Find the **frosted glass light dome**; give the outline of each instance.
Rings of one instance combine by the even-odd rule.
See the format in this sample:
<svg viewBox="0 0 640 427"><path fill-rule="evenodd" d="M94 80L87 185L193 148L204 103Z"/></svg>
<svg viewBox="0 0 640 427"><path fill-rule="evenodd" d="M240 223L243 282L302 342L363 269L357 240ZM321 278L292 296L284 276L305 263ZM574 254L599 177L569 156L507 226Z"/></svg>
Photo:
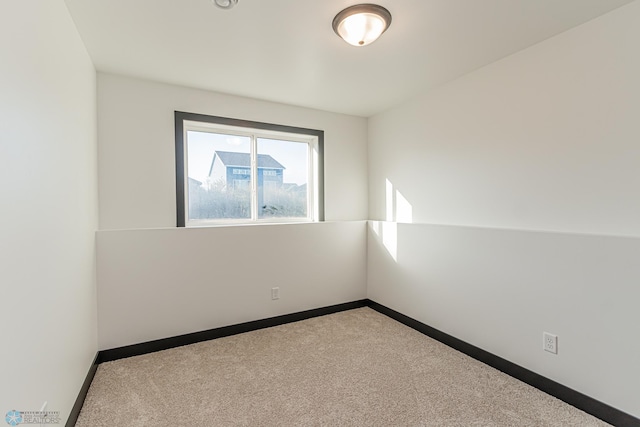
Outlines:
<svg viewBox="0 0 640 427"><path fill-rule="evenodd" d="M372 4L361 4L349 7L337 14L333 21L332 25L335 32L348 43L355 46L365 46L373 42L380 37L381 34L385 32L391 23L391 15L388 10L380 6Z"/></svg>

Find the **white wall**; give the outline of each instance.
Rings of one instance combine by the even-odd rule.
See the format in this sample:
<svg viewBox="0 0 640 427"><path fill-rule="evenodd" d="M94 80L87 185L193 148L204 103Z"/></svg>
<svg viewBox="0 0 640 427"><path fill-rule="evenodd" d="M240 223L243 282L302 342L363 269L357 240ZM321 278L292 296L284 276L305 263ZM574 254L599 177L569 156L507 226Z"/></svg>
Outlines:
<svg viewBox="0 0 640 427"><path fill-rule="evenodd" d="M338 114L163 84L114 75L98 73L100 229L123 229L176 227L174 110L324 130L325 196L325 220L367 220L367 121L363 118Z"/></svg>
<svg viewBox="0 0 640 427"><path fill-rule="evenodd" d="M64 424L97 350L97 343L94 234L97 227L96 90L95 71L62 0L7 0L0 5L0 153L2 164L0 170L0 301L0 335L3 339L0 361L0 417L10 410L37 411L48 400L48 410L59 411Z"/></svg>
<svg viewBox="0 0 640 427"><path fill-rule="evenodd" d="M638 343L640 316L631 303L640 299L640 167L640 25L640 2L636 1L615 11L495 63L370 119L369 126L370 218L414 224L380 223L380 237L371 234L368 256L368 297L489 351L640 417ZM560 334L559 356L544 353L541 346L543 330Z"/></svg>
<svg viewBox="0 0 640 427"><path fill-rule="evenodd" d="M636 1L597 19L479 70L390 111L370 119L370 217L377 220L385 219L385 178L412 203L415 222L486 226L640 236L640 179L638 173L640 123L640 24L640 2Z"/></svg>
<svg viewBox="0 0 640 427"><path fill-rule="evenodd" d="M363 220L367 219L367 119L156 83L122 76L98 73L98 104L100 227L103 231L98 234L99 347L105 349L365 298L366 292L366 228ZM324 130L325 220L341 223L264 225L176 230L174 114L175 110ZM270 299L270 289L280 283L282 299L274 303Z"/></svg>
<svg viewBox="0 0 640 427"><path fill-rule="evenodd" d="M640 278L640 239L633 238L436 225L370 222L368 297L406 315L602 401L636 415L640 414L640 366L639 316L637 308ZM559 352L556 356L542 350L542 331L559 335ZM385 242L397 242L397 249Z"/></svg>
<svg viewBox="0 0 640 427"><path fill-rule="evenodd" d="M214 328L357 300L366 298L366 221L283 225L256 225L225 227L100 231L97 239L98 251L99 348L105 349ZM271 300L271 287L280 287L280 300Z"/></svg>

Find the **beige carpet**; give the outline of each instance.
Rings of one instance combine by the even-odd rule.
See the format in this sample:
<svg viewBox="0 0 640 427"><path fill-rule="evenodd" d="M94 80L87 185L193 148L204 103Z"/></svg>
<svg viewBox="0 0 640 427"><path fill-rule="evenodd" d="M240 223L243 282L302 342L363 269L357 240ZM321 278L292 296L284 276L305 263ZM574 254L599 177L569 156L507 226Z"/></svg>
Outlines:
<svg viewBox="0 0 640 427"><path fill-rule="evenodd" d="M460 353L368 308L354 310L141 356L100 364L77 423L77 427L208 426L589 426L604 426L608 424Z"/></svg>

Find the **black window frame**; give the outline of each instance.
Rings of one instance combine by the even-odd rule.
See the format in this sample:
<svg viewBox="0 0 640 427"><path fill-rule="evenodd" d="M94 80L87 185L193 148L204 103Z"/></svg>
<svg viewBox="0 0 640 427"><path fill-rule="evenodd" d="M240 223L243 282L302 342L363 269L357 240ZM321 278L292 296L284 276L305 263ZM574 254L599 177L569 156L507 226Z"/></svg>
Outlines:
<svg viewBox="0 0 640 427"><path fill-rule="evenodd" d="M184 122L189 121L256 129L306 135L313 136L317 138L317 189L318 198L317 203L317 214L318 222L324 221L324 131L299 127L245 120L233 118L178 111L174 111L175 125L175 156L176 178L176 203L177 227L186 227L186 206L185 182L186 178L184 163ZM247 220L246 224L257 224L259 223Z"/></svg>

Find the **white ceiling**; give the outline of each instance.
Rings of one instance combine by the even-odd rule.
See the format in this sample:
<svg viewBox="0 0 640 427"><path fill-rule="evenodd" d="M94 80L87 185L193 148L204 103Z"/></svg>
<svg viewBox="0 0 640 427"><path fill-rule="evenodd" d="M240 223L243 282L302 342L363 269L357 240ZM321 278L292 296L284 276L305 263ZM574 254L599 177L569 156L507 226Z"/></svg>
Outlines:
<svg viewBox="0 0 640 427"><path fill-rule="evenodd" d="M628 0L378 0L393 16L392 26L377 42L362 48L352 47L337 37L330 26L333 18L341 9L359 2L352 0L241 0L231 11L218 8L209 0L66 0L67 5L98 71L122 74L203 89L366 117L385 110L413 96L557 34L632 1Z"/></svg>

